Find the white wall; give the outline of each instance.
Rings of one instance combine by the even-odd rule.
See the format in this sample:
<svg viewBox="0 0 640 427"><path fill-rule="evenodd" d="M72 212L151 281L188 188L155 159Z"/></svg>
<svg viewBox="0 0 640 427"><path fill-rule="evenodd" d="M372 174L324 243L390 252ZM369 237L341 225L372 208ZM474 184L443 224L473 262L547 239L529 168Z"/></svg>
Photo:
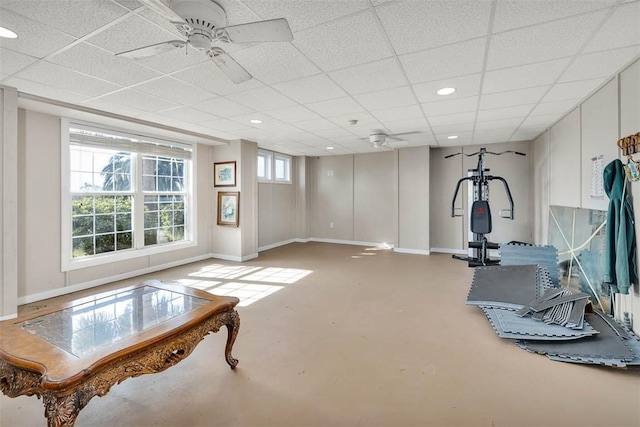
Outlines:
<svg viewBox="0 0 640 427"><path fill-rule="evenodd" d="M596 198L591 197L592 158L598 155L604 155L604 165L621 156L615 142L620 138L640 131L640 60L637 60L620 74L597 90L576 109L556 124L546 133L534 141L535 162L533 179L534 183L534 225L537 244L546 244L548 240L548 214L549 204L603 210L608 210L608 197ZM619 316L623 310L633 314L635 331L640 330L640 294L637 286L628 296L619 296L616 312ZM632 183L630 187L636 216L640 213L639 183ZM639 235L640 226L636 220L636 239ZM580 194L579 201L576 194Z"/></svg>
<svg viewBox="0 0 640 427"><path fill-rule="evenodd" d="M133 276L169 265L174 265L208 257L211 251L210 244L212 221L215 221L213 207L212 156L213 146L198 144L196 169L198 233L197 237L198 245L182 250L132 258L128 260L66 272L61 272L61 164L60 117L22 109L18 109L18 140L19 144L18 161L19 166L18 179L19 196L18 201L18 274L18 294L20 303L28 302L103 283L120 278Z"/></svg>
<svg viewBox="0 0 640 427"><path fill-rule="evenodd" d="M258 244L259 250L270 247L289 242L295 238L296 220L296 207L295 202L296 184L295 181L290 184L278 183L269 183L263 182L258 184ZM296 170L293 166L291 170Z"/></svg>
<svg viewBox="0 0 640 427"><path fill-rule="evenodd" d="M428 254L430 249L430 196L430 179L429 175L430 157L430 147L413 147L398 150L398 240L396 246L396 251L410 252Z"/></svg>
<svg viewBox="0 0 640 427"><path fill-rule="evenodd" d="M0 87L0 225L1 238L0 243L0 318L16 315L18 302L18 226L18 176L19 167L18 160L18 116L17 91L12 88Z"/></svg>

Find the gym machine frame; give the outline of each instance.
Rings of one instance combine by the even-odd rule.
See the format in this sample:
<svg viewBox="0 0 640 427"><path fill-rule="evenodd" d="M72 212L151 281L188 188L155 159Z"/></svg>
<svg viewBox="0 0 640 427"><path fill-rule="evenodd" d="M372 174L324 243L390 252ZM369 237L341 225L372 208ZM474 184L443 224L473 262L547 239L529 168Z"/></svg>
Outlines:
<svg viewBox="0 0 640 427"><path fill-rule="evenodd" d="M478 156L478 161L475 169L469 169L471 175L458 180L451 205L451 217L463 216L463 212L458 214L455 204L461 184L465 181L471 181L473 186L473 200L470 217L470 229L473 234L473 240L468 242L468 247L473 250L473 256L453 255L453 258L468 261L469 267L493 265L499 264L499 260L491 259L489 253L490 249L499 249L499 244L488 241L485 235L492 231L492 222L489 201L489 182L495 180L502 181L510 205L509 209L500 210L499 215L504 218L514 220L514 202L508 184L504 178L485 174L491 170L485 167L485 154L500 155L511 153L523 156L527 154L511 150L500 152L490 152L483 147L477 152L470 154L460 152L446 156L445 159L460 155L468 157Z"/></svg>

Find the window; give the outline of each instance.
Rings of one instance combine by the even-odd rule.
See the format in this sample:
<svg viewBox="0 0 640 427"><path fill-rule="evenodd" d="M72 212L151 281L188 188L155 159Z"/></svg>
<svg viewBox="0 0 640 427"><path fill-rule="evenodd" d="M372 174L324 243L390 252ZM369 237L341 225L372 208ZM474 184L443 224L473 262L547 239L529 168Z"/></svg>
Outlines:
<svg viewBox="0 0 640 427"><path fill-rule="evenodd" d="M259 181L266 182L291 183L291 164L292 160L291 156L278 153L274 153L264 150L258 150L257 167L257 175Z"/></svg>
<svg viewBox="0 0 640 427"><path fill-rule="evenodd" d="M266 151L262 150L258 150L257 165L257 176L259 181L271 181L271 170L272 156L271 152Z"/></svg>
<svg viewBox="0 0 640 427"><path fill-rule="evenodd" d="M158 140L152 138L76 123L65 122L63 129L63 152L69 155L63 157L63 188L68 188L68 199L63 204L63 271L120 260L128 257L172 250L197 244L190 237L195 235L193 215L195 211L191 175L193 147L189 144Z"/></svg>

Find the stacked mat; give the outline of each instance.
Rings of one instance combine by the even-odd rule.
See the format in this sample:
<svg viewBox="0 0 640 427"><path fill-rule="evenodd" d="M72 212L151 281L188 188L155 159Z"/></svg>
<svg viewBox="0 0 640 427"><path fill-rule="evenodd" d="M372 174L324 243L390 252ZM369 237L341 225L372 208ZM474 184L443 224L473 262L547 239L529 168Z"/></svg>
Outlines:
<svg viewBox="0 0 640 427"><path fill-rule="evenodd" d="M508 265L498 266L476 267L466 304L479 306L500 338L515 339L518 346L531 352L545 354L552 360L579 363L587 363L617 366L640 365L640 339L600 311L584 319L588 295L580 293L573 293L554 284L548 268L538 265Z"/></svg>

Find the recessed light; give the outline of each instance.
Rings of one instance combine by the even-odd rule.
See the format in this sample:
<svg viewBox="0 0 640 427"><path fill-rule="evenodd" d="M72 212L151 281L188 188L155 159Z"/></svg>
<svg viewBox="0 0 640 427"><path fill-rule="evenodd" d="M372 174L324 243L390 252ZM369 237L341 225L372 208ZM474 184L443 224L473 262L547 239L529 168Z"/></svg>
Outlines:
<svg viewBox="0 0 640 427"><path fill-rule="evenodd" d="M446 138L448 139L457 139L458 137L458 135L451 135Z"/></svg>
<svg viewBox="0 0 640 427"><path fill-rule="evenodd" d="M18 37L16 33L6 28L2 27L0 27L0 38L6 38L13 39Z"/></svg>
<svg viewBox="0 0 640 427"><path fill-rule="evenodd" d="M263 123L262 122L262 120L256 119L252 119L251 118L250 123L257 124Z"/></svg>
<svg viewBox="0 0 640 427"><path fill-rule="evenodd" d="M444 87L446 88L442 88L437 91L437 94L442 96L447 95L449 95L455 92L456 90L455 88L451 87Z"/></svg>
<svg viewBox="0 0 640 427"><path fill-rule="evenodd" d="M327 146L326 149L328 150L332 150L335 148L332 146Z"/></svg>

